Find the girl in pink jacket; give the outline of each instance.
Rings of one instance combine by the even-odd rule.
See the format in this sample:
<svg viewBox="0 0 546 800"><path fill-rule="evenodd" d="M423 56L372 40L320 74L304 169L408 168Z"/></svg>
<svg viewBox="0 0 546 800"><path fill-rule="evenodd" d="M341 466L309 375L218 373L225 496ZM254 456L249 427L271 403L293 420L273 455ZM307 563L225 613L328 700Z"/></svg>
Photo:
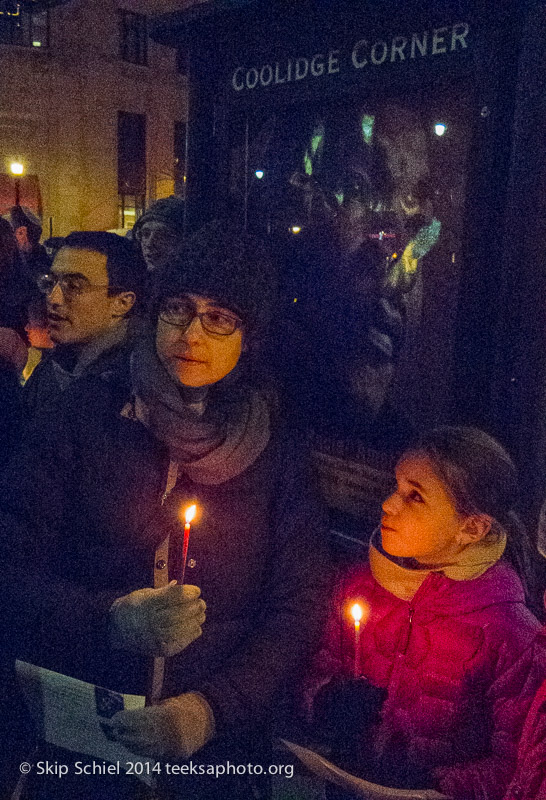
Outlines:
<svg viewBox="0 0 546 800"><path fill-rule="evenodd" d="M355 569L340 585L314 682L315 691L333 676L358 675L358 682L384 691L380 712L362 735L362 748L373 779L386 785L429 786L456 800L502 800L515 768L518 742L525 716L542 678L546 677L546 660L526 659L540 626L526 606L523 586L513 564L525 574L525 533L512 510L517 488L515 470L509 456L495 440L477 429L444 427L431 432L402 457L396 469L396 489L384 503L381 526L372 539L368 564ZM365 613L358 631L349 611L357 602Z"/></svg>

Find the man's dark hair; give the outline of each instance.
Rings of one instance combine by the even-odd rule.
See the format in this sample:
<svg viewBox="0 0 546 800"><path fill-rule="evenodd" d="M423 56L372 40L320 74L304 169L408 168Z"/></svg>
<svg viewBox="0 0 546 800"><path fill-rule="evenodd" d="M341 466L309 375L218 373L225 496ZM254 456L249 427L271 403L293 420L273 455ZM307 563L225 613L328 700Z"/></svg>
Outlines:
<svg viewBox="0 0 546 800"><path fill-rule="evenodd" d="M140 253L132 242L116 234L106 232L88 231L70 233L64 240L63 247L94 251L105 255L107 259L106 266L110 289L108 294L115 294L125 291L133 291L137 296L137 300L141 300L147 274L146 265Z"/></svg>

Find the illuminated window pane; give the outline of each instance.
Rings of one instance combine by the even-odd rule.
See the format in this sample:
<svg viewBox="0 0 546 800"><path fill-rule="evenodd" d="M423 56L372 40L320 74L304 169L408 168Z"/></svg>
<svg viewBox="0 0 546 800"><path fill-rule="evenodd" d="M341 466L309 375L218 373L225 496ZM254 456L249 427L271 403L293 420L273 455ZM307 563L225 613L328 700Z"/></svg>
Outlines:
<svg viewBox="0 0 546 800"><path fill-rule="evenodd" d="M32 14L32 46L37 47L45 47L49 45L49 16L47 11L43 12Z"/></svg>
<svg viewBox="0 0 546 800"><path fill-rule="evenodd" d="M25 11L20 4L9 0L0 4L0 44L30 47L45 47L49 45L49 10L38 12Z"/></svg>
<svg viewBox="0 0 546 800"><path fill-rule="evenodd" d="M118 227L122 229L131 229L144 211L145 205L145 197L141 195L137 195L119 194L118 199Z"/></svg>
<svg viewBox="0 0 546 800"><path fill-rule="evenodd" d="M144 206L146 191L146 119L145 115L118 112L118 186L120 227L125 228L132 226L142 211Z"/></svg>

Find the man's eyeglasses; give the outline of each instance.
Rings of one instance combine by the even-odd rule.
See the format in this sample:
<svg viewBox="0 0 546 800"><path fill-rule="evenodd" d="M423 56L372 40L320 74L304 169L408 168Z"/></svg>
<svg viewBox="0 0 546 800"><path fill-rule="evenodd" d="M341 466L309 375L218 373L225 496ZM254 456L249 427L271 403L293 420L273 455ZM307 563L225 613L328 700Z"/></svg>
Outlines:
<svg viewBox="0 0 546 800"><path fill-rule="evenodd" d="M84 277L78 275L49 273L38 277L37 281L37 285L39 289L43 294L48 295L52 292L56 285L59 285L63 293L67 297L72 297L84 294L84 293L100 289L106 289L115 290L117 287L112 287L107 284L92 284Z"/></svg>
<svg viewBox="0 0 546 800"><path fill-rule="evenodd" d="M159 317L163 322L180 328L184 331L188 329L195 317L199 318L201 325L206 332L223 336L231 335L243 324L241 320L224 312L213 310L200 313L196 311L194 306L182 301L172 300L162 302L159 313Z"/></svg>

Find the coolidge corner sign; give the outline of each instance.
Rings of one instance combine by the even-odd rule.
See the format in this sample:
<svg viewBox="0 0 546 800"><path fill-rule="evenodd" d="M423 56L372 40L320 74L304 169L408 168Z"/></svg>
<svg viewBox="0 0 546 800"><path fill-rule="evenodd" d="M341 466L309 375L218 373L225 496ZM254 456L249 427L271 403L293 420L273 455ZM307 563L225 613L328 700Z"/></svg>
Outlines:
<svg viewBox="0 0 546 800"><path fill-rule="evenodd" d="M293 82L304 81L326 75L334 75L349 70L357 70L372 68L391 63L409 62L425 58L440 57L453 52L468 49L469 43L470 25L464 22L458 22L451 25L402 35L397 35L383 39L361 38L354 44L351 51L344 51L339 48L326 48L321 52L287 58L273 62L249 67L239 66L231 74L231 87L236 93Z"/></svg>

